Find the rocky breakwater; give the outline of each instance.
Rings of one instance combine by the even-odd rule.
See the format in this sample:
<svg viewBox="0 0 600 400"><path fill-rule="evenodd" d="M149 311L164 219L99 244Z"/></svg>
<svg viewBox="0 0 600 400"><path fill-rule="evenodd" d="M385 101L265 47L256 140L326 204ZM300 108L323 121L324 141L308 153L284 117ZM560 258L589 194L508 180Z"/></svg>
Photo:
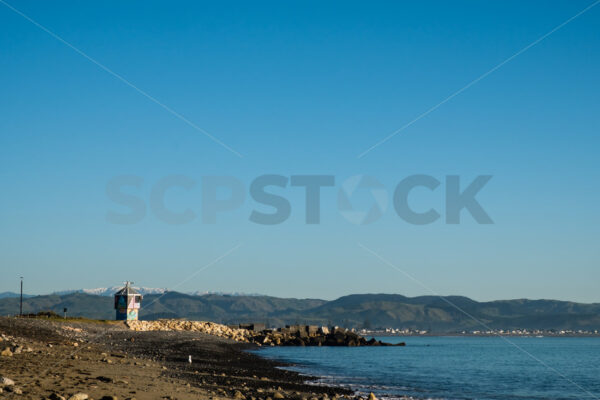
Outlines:
<svg viewBox="0 0 600 400"><path fill-rule="evenodd" d="M131 329L135 331L190 331L203 333L247 343L252 342L252 332L246 329L235 328L231 328L225 325L210 322L198 321L174 320L165 320L147 321L133 320L131 321L126 321L126 325Z"/></svg>
<svg viewBox="0 0 600 400"><path fill-rule="evenodd" d="M333 328L298 325L296 326L289 326L275 330L265 330L254 336L252 341L261 345L280 346L345 346L349 347L368 346L393 346L393 344L382 342L373 338L369 340L348 329L333 327ZM398 346L405 346L404 342L398 344Z"/></svg>
<svg viewBox="0 0 600 400"><path fill-rule="evenodd" d="M135 331L189 331L198 332L246 343L251 343L261 346L342 346L352 347L365 346L392 346L392 344L379 341L373 338L369 340L348 329L336 327L331 328L301 325L287 326L285 328L256 330L228 326L211 322L176 320L157 320L155 321L127 321L126 326ZM403 346L403 342L395 345Z"/></svg>

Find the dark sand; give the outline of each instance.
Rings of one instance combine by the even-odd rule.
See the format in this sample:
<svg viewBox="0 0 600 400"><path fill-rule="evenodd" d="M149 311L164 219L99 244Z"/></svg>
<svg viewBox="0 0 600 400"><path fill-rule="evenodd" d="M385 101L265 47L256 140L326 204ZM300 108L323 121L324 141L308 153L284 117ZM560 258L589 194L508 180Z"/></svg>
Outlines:
<svg viewBox="0 0 600 400"><path fill-rule="evenodd" d="M306 384L313 378L277 368L284 365L243 351L253 346L205 334L190 332L137 332L129 330L120 322L85 322L38 319L0 318L0 333L5 337L0 343L0 350L22 346L21 353L0 357L0 375L16 381L14 386L4 387L0 398L45 399L54 393L68 398L77 393L85 393L92 399L100 399L104 396L115 396L119 399L208 399L231 398L251 400L264 400L281 398L298 400L342 396L353 397L344 389ZM192 355L192 364L188 362L188 355Z"/></svg>

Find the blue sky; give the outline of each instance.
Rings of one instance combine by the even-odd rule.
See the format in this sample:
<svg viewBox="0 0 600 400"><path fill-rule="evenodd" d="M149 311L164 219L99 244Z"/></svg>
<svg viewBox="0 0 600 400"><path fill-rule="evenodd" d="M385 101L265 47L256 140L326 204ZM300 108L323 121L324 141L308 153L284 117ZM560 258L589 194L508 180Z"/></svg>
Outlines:
<svg viewBox="0 0 600 400"><path fill-rule="evenodd" d="M529 297L599 302L599 204L600 52L600 4L580 16L363 157L357 155L590 5L591 1L523 2L431 2L399 3L319 2L209 3L11 1L11 5L240 153L240 158L0 3L0 179L4 190L0 202L0 291L17 291L19 275L25 276L27 293L44 293L71 288L111 286L128 279L145 286L175 288L181 291L205 290L259 293L281 296L332 298L351 293L460 294L479 300ZM303 191L299 188L272 190L287 197L293 207L290 219L276 226L260 226L247 220L253 208L268 211L248 198L240 209L220 214L216 224L204 224L198 219L183 225L167 225L149 211L143 220L130 226L107 223L106 213L126 210L106 197L106 184L117 175L136 175L144 181L141 190L129 190L148 204L152 188L163 176L184 175L200 182L192 190L172 189L165 200L173 210L191 209L199 215L202 176L236 176L247 188L256 176L266 175L334 174L337 187L322 189L321 225L304 225ZM466 184L479 175L494 175L477 197L494 221L493 225L479 225L465 212L460 225L446 225L442 220L420 227L403 222L390 206L382 218L367 226L352 225L339 214L336 205L338 188L347 178L359 174L374 176L392 193L396 184L412 174L428 174L444 182L445 175L459 175ZM419 211L435 207L443 216L443 185L434 192L416 189L410 203ZM420 286L361 247L359 242L420 282Z"/></svg>

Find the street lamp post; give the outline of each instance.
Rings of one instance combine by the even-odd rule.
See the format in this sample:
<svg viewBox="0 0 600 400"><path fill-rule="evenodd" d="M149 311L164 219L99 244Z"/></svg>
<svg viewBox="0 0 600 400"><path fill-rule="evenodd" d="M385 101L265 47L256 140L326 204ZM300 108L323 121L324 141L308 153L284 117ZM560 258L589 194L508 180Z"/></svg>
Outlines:
<svg viewBox="0 0 600 400"><path fill-rule="evenodd" d="M19 316L22 317L23 303L23 278L21 275L20 280L20 311Z"/></svg>

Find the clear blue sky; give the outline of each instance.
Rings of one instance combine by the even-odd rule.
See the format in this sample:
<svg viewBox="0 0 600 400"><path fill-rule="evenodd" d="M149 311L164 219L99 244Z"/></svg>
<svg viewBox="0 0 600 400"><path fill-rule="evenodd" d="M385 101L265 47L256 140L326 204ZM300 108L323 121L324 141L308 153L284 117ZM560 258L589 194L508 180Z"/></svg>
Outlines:
<svg viewBox="0 0 600 400"><path fill-rule="evenodd" d="M360 159L357 155L588 6L592 1L524 2L520 1L379 3L337 2L204 3L192 2L55 2L11 0L14 7L244 155L239 158L0 3L0 245L1 291L18 291L18 276L25 275L27 293L45 293L64 289L115 285L127 279L149 287L176 287L181 291L205 290L250 292L282 296L332 298L351 293L381 292L417 295L430 293L359 246L363 244L437 293L465 295L480 300L529 297L599 302L600 166L600 5L594 7ZM138 225L116 225L105 221L108 210L123 210L105 196L106 183L115 176L133 173L145 181L139 196L148 202L151 187L162 177L178 173L199 180L206 175L233 175L249 185L254 177L264 174L334 174L336 187L323 189L321 225L303 225L303 193L298 187L281 190L292 204L292 218L277 226L259 226L247 220L256 204L249 198L241 209L219 216L217 224L168 225L149 213ZM429 174L443 181L445 175L458 174L467 182L484 173L494 177L477 197L493 219L494 225L478 225L466 214L461 225L410 225L398 218L390 207L381 219L367 226L351 225L336 210L337 186L356 173L375 176L392 192L395 184L411 174ZM200 185L189 191L169 191L169 207L199 211ZM434 206L443 214L443 189L415 191L414 205L419 211ZM188 279L193 273L241 244L230 254Z"/></svg>

